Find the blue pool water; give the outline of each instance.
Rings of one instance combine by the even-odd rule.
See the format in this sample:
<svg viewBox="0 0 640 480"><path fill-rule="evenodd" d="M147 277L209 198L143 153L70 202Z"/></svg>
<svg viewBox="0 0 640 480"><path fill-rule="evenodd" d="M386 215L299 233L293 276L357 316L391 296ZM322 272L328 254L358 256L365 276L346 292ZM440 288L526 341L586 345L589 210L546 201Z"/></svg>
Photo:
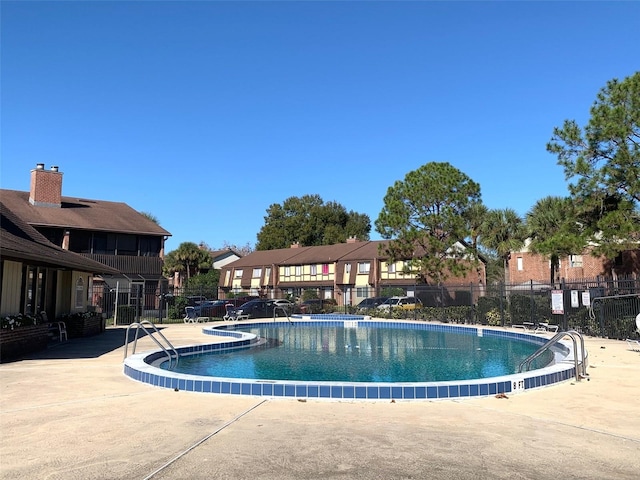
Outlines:
<svg viewBox="0 0 640 480"><path fill-rule="evenodd" d="M174 372L203 376L270 380L368 382L431 382L487 378L515 374L519 363L538 348L537 344L492 336L487 337L443 331L372 327L346 328L339 326L310 326L282 324L262 325L256 328L242 328L242 331L253 333L265 340L262 345L238 350L183 356ZM536 369L552 362L552 353L539 359Z"/></svg>

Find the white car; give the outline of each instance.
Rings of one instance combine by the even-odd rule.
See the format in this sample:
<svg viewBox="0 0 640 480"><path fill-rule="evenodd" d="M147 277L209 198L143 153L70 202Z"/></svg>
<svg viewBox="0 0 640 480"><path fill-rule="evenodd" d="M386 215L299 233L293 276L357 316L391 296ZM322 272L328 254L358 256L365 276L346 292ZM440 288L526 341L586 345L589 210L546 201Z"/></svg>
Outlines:
<svg viewBox="0 0 640 480"><path fill-rule="evenodd" d="M274 299L274 304L278 306L291 307L293 307L294 304L289 300L287 299Z"/></svg>
<svg viewBox="0 0 640 480"><path fill-rule="evenodd" d="M377 309L389 311L392 308L400 308L406 310L411 310L422 307L422 303L418 298L410 296L395 296L391 297L383 303L377 307Z"/></svg>

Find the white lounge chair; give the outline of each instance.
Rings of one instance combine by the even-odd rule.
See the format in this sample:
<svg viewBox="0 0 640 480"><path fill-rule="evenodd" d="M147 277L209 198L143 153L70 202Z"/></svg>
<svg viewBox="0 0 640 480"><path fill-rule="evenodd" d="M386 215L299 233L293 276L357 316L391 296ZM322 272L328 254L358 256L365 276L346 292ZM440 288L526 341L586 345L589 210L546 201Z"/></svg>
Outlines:
<svg viewBox="0 0 640 480"><path fill-rule="evenodd" d="M533 323L529 322L524 322L521 324L512 324L511 327L514 328L519 329L523 329L525 332L530 331L535 331L535 326Z"/></svg>
<svg viewBox="0 0 640 480"><path fill-rule="evenodd" d="M245 319L249 319L249 314L240 314L237 309L232 306L234 305L225 305L226 313L223 317L223 321L237 321Z"/></svg>
<svg viewBox="0 0 640 480"><path fill-rule="evenodd" d="M186 316L184 318L184 323L199 323L203 317L199 317L196 312L194 307L192 306L186 306L185 309Z"/></svg>
<svg viewBox="0 0 640 480"><path fill-rule="evenodd" d="M558 331L559 326L558 325L554 325L544 322L540 322L542 323L539 323L534 332L535 333L557 333Z"/></svg>
<svg viewBox="0 0 640 480"><path fill-rule="evenodd" d="M630 350L640 352L640 340L626 339L626 341Z"/></svg>

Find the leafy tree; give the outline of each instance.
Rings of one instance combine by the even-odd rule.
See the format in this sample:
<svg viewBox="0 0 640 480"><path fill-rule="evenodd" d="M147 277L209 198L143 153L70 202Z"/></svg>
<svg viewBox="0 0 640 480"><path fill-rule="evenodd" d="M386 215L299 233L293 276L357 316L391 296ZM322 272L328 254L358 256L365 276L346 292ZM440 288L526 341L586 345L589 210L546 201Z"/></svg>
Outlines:
<svg viewBox="0 0 640 480"><path fill-rule="evenodd" d="M222 246L220 249L222 250L229 249L235 252L240 256L244 256L248 255L254 251L254 247L248 242L244 245L241 246L224 241Z"/></svg>
<svg viewBox="0 0 640 480"><path fill-rule="evenodd" d="M510 282L509 271L509 260L511 252L519 249L523 246L526 235L526 231L524 223L522 219L513 209L507 208L503 209L495 209L488 211L480 228L481 243L486 248L494 252L501 261L504 274L503 278L506 284Z"/></svg>
<svg viewBox="0 0 640 480"><path fill-rule="evenodd" d="M551 268L550 281L552 285L558 283L559 263L560 257L571 255L582 251L585 242L580 223L576 220L574 206L570 198L549 196L537 201L526 217L526 223L530 242L529 247L532 252L547 256L550 260Z"/></svg>
<svg viewBox="0 0 640 480"><path fill-rule="evenodd" d="M165 256L163 268L163 273L169 277L176 271L185 273L187 281L193 276L198 274L201 269L206 269L211 268L212 261L208 251L199 248L195 243L189 242L184 242L179 245L178 249L170 252Z"/></svg>
<svg viewBox="0 0 640 480"><path fill-rule="evenodd" d="M476 251L478 250L478 239L481 233L482 227L486 220L487 215L489 211L485 205L479 202L476 202L471 205L469 209L465 213L465 217L469 231L470 243L472 248Z"/></svg>
<svg viewBox="0 0 640 480"><path fill-rule="evenodd" d="M212 252L219 250L225 250L229 249L241 256L245 256L253 252L254 250L253 246L248 242L245 245L241 246L229 243L228 241L224 241L222 246L219 248L213 248L209 246L206 242L202 241L198 244L199 248Z"/></svg>
<svg viewBox="0 0 640 480"><path fill-rule="evenodd" d="M264 224L257 236L256 250L267 250L285 248L296 242L304 246L327 245L344 242L351 236L355 236L362 240L368 240L371 227L369 216L351 211L347 212L344 206L336 202L329 202L325 203L319 195L305 195L301 197L289 197L281 204L272 204L267 210Z"/></svg>
<svg viewBox="0 0 640 480"><path fill-rule="evenodd" d="M396 181L394 185L389 187L384 198L384 206L375 223L376 229L384 239L389 239L385 246L381 246L381 254L389 257L390 261L409 260L409 267L423 281L431 280L438 283L446 279L449 274L461 275L472 269L473 250L458 247L458 242L470 237L471 232L467 218L470 209L480 202L480 186L463 173L448 163L430 162L406 175L404 181Z"/></svg>
<svg viewBox="0 0 640 480"><path fill-rule="evenodd" d="M503 283L507 283L507 279L505 277L506 272L503 259L498 257L495 251L490 250L482 253L486 260L486 271L487 285L493 285Z"/></svg>
<svg viewBox="0 0 640 480"><path fill-rule="evenodd" d="M553 136L547 147L548 151L558 156L558 164L564 167L565 177L570 181L569 190L581 222L591 238L599 245L594 251L611 259L621 251L637 247L640 231L640 218L638 212L640 194L640 71L635 74L620 81L613 79L599 92L591 109L589 122L582 130L574 120L565 121L563 127L554 129Z"/></svg>
<svg viewBox="0 0 640 480"><path fill-rule="evenodd" d="M220 281L220 271L213 268L207 272L192 276L185 284L185 287L192 290L206 290L210 292L216 292ZM210 293L207 298L213 297Z"/></svg>
<svg viewBox="0 0 640 480"><path fill-rule="evenodd" d="M147 218L149 220L156 224L156 225L160 225L160 223L157 217L154 215L148 212L140 212L140 214Z"/></svg>

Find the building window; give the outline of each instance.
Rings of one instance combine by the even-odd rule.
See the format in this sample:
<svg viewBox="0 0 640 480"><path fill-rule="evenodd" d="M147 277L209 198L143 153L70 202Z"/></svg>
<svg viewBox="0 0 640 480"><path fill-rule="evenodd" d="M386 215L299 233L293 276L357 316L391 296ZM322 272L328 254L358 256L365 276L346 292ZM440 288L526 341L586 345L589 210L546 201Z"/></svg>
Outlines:
<svg viewBox="0 0 640 480"><path fill-rule="evenodd" d="M158 257L161 249L161 238L152 236L143 236L139 238L140 247L139 250L139 256Z"/></svg>
<svg viewBox="0 0 640 480"><path fill-rule="evenodd" d="M241 269L236 269L235 272L235 278L241 278L243 274L243 270Z"/></svg>
<svg viewBox="0 0 640 480"><path fill-rule="evenodd" d="M268 266L265 270L265 284L269 284L269 282L271 274L271 268L269 267Z"/></svg>
<svg viewBox="0 0 640 480"><path fill-rule="evenodd" d="M351 265L350 263L346 263L345 266L345 275L349 275L351 270Z"/></svg>
<svg viewBox="0 0 640 480"><path fill-rule="evenodd" d="M582 255L570 255L570 267L579 268L579 267L583 267L583 259Z"/></svg>
<svg viewBox="0 0 640 480"><path fill-rule="evenodd" d="M253 278L260 278L262 273L262 269L260 268L253 268L252 277Z"/></svg>
<svg viewBox="0 0 640 480"><path fill-rule="evenodd" d="M120 256L138 256L137 241L137 237L134 235L122 234L117 235L117 250L116 254Z"/></svg>
<svg viewBox="0 0 640 480"><path fill-rule="evenodd" d="M310 274L315 276L316 274L317 276L317 264L316 266L315 264L310 266Z"/></svg>
<svg viewBox="0 0 640 480"><path fill-rule="evenodd" d="M370 262L361 262L363 263L358 263L358 273L361 274L368 274L370 270Z"/></svg>
<svg viewBox="0 0 640 480"><path fill-rule="evenodd" d="M290 268L289 266L285 266L284 271L284 275L286 276L290 276Z"/></svg>
<svg viewBox="0 0 640 480"><path fill-rule="evenodd" d="M523 269L523 257L517 257L517 269L518 271L522 271Z"/></svg>
<svg viewBox="0 0 640 480"><path fill-rule="evenodd" d="M368 288L366 287L356 287L356 297L360 298L364 298L368 297Z"/></svg>
<svg viewBox="0 0 640 480"><path fill-rule="evenodd" d="M396 273L396 267L395 263L392 263L388 264L388 273Z"/></svg>
<svg viewBox="0 0 640 480"><path fill-rule="evenodd" d="M76 253L91 253L92 241L92 234L89 232L77 230L73 230L70 235L69 240L69 250Z"/></svg>
<svg viewBox="0 0 640 480"><path fill-rule="evenodd" d="M302 267L298 265L299 266L295 266L295 274L296 276L300 276L301 274Z"/></svg>
<svg viewBox="0 0 640 480"><path fill-rule="evenodd" d="M324 275L328 275L329 273L329 264L322 264L322 274Z"/></svg>

